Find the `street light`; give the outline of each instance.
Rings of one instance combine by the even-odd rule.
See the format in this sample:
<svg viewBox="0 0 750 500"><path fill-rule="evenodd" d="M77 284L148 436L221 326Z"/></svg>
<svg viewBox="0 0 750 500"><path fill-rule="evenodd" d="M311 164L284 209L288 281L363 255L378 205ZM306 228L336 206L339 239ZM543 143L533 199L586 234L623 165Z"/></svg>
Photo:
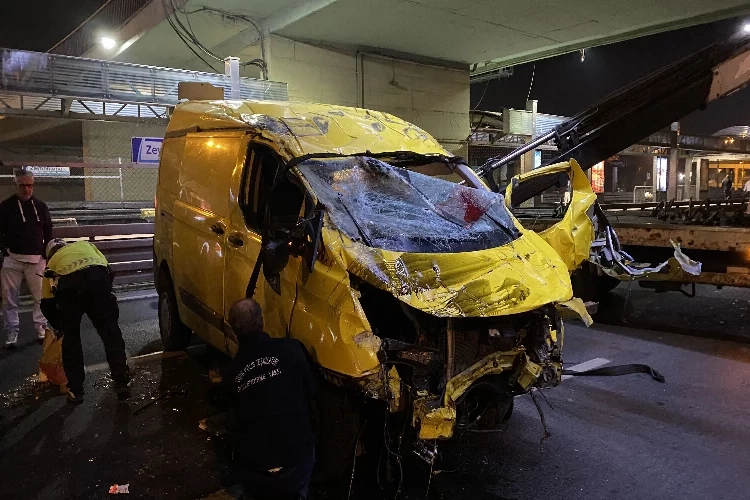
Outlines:
<svg viewBox="0 0 750 500"><path fill-rule="evenodd" d="M113 49L116 45L116 40L110 37L102 37L100 40L101 45L106 49L109 50Z"/></svg>

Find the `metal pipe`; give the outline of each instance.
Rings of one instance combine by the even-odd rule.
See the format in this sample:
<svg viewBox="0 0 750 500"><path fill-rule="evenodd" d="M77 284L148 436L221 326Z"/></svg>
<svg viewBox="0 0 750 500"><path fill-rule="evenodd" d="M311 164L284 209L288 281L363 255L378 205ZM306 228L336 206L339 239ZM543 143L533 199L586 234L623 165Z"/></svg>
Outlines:
<svg viewBox="0 0 750 500"><path fill-rule="evenodd" d="M447 318L446 337L446 383L453 377L455 358L455 337L454 322L453 318Z"/></svg>
<svg viewBox="0 0 750 500"><path fill-rule="evenodd" d="M487 171L491 171L498 167L503 165L513 160L534 149L555 137L557 131L553 130L526 144L516 149L507 155L495 161L488 162L479 169L476 173L480 176L484 175Z"/></svg>

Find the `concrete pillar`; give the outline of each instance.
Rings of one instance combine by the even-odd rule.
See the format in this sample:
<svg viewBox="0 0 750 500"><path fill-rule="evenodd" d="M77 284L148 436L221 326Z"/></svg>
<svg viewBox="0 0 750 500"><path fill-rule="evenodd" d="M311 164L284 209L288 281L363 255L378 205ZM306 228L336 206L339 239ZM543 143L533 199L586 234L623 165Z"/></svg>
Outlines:
<svg viewBox="0 0 750 500"><path fill-rule="evenodd" d="M618 166L613 164L610 168L611 168L611 191L613 192L617 192L618 176Z"/></svg>
<svg viewBox="0 0 750 500"><path fill-rule="evenodd" d="M447 67L342 48L322 47L271 35L268 40L266 59L269 66L269 79L287 82L290 100L356 106L390 113L420 127L457 154L465 154L461 149L470 133L469 114L470 90L468 66Z"/></svg>
<svg viewBox="0 0 750 500"><path fill-rule="evenodd" d="M674 122L671 126L671 142L670 155L667 170L667 200L675 199L677 195L678 167L679 161L679 122Z"/></svg>
<svg viewBox="0 0 750 500"><path fill-rule="evenodd" d="M708 189L709 160L704 158L705 159L701 159L700 176L699 174L700 190L703 191L707 191Z"/></svg>

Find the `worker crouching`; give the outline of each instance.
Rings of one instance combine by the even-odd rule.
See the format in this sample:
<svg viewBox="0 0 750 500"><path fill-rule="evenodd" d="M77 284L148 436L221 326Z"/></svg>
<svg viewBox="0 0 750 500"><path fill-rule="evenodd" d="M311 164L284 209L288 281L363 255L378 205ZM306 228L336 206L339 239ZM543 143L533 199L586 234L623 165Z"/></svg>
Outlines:
<svg viewBox="0 0 750 500"><path fill-rule="evenodd" d="M119 310L116 299L112 291L112 276L107 260L93 244L83 241L68 243L60 239L54 239L47 244L46 253L48 261L43 289L42 310L49 323L63 334L62 349L63 366L68 382L68 401L76 404L83 400L85 375L80 326L83 313L88 316L102 340L119 400L130 398L130 375L126 360L124 340L118 324Z"/></svg>

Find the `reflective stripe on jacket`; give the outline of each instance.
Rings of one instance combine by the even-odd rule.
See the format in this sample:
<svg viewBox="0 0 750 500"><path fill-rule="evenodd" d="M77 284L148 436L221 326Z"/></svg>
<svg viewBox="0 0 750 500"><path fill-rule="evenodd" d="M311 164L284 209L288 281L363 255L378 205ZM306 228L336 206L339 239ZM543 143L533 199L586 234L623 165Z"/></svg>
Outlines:
<svg viewBox="0 0 750 500"><path fill-rule="evenodd" d="M96 246L86 241L79 241L68 244L60 248L47 263L47 267L59 276L64 276L88 267L95 266L109 267L106 259Z"/></svg>

